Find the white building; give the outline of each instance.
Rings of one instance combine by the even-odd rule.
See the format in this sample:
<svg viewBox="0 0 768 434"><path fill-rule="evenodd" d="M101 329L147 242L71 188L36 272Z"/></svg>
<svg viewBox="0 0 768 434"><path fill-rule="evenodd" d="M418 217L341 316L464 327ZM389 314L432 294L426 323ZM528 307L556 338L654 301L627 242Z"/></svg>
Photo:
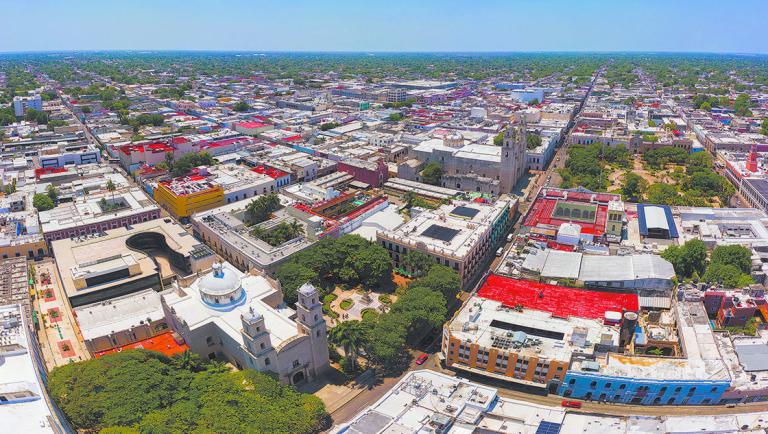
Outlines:
<svg viewBox="0 0 768 434"><path fill-rule="evenodd" d="M279 283L261 275L244 274L228 263L216 263L211 272L195 280L188 286L175 284L174 288L162 293L162 302L170 327L181 335L193 351L207 358L229 361L238 367L274 372L282 383L297 384L314 378L328 368L329 362L326 324L322 314L322 307L317 290L310 283L300 287L296 313L285 305Z"/></svg>
<svg viewBox="0 0 768 434"><path fill-rule="evenodd" d="M39 111L43 111L42 104L42 100L40 95L33 95L35 96L26 97L16 96L13 100L13 104L15 116L19 117L24 116L26 110L30 108Z"/></svg>
<svg viewBox="0 0 768 434"><path fill-rule="evenodd" d="M83 143L73 144L64 142L44 148L40 150L39 161L40 168L48 168L59 167L67 165L79 165L97 163L101 161L101 154L98 148L92 144Z"/></svg>
<svg viewBox="0 0 768 434"><path fill-rule="evenodd" d="M39 347L31 333L20 305L0 305L0 420L9 432L24 433L58 433L67 432L60 422L55 411L49 405L44 395L47 394L42 378L45 373L44 367L38 364L41 359Z"/></svg>

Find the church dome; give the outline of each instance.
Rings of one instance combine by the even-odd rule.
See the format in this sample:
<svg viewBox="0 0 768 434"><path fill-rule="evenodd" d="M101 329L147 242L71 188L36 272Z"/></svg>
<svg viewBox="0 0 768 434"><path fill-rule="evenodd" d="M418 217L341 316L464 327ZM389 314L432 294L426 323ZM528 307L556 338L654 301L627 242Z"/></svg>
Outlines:
<svg viewBox="0 0 768 434"><path fill-rule="evenodd" d="M453 148L459 148L464 146L464 138L462 134L458 132L452 132L444 137L443 142L445 146Z"/></svg>
<svg viewBox="0 0 768 434"><path fill-rule="evenodd" d="M207 305L216 308L223 308L234 307L244 300L245 295L241 285L241 280L236 271L217 262L213 267L212 271L201 279L198 286L203 300Z"/></svg>

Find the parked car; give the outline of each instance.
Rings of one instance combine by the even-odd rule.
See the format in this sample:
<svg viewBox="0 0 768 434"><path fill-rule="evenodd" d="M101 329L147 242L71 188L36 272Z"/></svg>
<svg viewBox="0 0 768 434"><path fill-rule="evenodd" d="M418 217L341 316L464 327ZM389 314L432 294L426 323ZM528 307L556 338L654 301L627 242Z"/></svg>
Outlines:
<svg viewBox="0 0 768 434"><path fill-rule="evenodd" d="M508 234L507 238L507 242L511 242L512 241L514 237L512 233Z"/></svg>
<svg viewBox="0 0 768 434"><path fill-rule="evenodd" d="M582 403L578 401L563 401L562 404L563 407L570 408L575 408L577 409L582 407Z"/></svg>
<svg viewBox="0 0 768 434"><path fill-rule="evenodd" d="M496 252L496 256L498 257L502 256L504 250L503 247L500 247Z"/></svg>
<svg viewBox="0 0 768 434"><path fill-rule="evenodd" d="M425 363L427 361L429 356L426 354L422 354L417 358L415 362L417 365L421 365Z"/></svg>

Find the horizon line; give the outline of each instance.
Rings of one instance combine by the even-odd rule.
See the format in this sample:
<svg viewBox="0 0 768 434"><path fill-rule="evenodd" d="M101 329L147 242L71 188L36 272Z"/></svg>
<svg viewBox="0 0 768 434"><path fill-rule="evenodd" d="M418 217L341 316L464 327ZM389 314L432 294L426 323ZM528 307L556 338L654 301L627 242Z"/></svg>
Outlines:
<svg viewBox="0 0 768 434"><path fill-rule="evenodd" d="M114 52L121 53L136 53L140 54L185 52L192 53L217 53L286 54L415 54L697 54L751 56L767 56L768 52L707 51L650 50L468 50L371 50L275 50L211 49L171 49L133 48L131 49L82 49L42 50L26 50L0 51L0 55L13 54L61 54L110 53Z"/></svg>

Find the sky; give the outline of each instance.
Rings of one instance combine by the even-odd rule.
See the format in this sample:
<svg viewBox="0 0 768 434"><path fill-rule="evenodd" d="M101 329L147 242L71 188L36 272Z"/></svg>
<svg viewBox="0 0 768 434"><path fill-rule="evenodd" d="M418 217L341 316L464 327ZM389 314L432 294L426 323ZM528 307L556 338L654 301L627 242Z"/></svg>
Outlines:
<svg viewBox="0 0 768 434"><path fill-rule="evenodd" d="M460 51L642 51L768 53L768 0L456 0L284 0L280 1L238 0L0 0L0 51L162 50L305 51Z"/></svg>

